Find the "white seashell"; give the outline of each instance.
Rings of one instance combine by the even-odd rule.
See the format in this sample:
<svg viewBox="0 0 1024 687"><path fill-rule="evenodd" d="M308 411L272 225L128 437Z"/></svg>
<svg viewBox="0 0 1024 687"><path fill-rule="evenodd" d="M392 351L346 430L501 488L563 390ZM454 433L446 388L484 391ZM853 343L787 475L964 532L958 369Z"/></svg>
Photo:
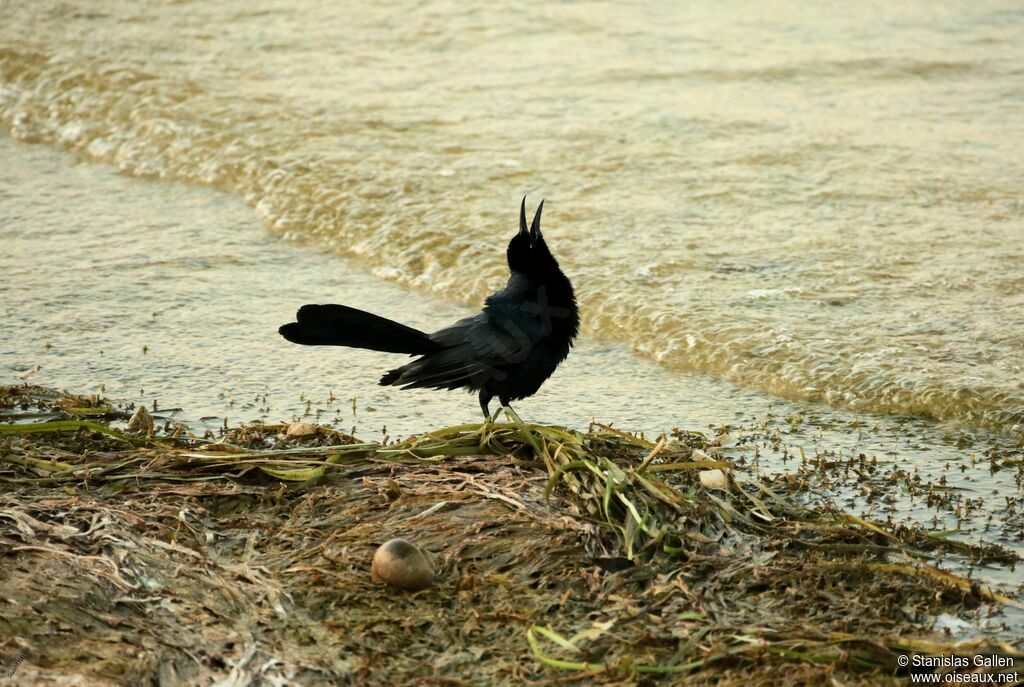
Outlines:
<svg viewBox="0 0 1024 687"><path fill-rule="evenodd" d="M318 430L317 426L309 423L301 422L295 422L288 427L287 436L292 437L299 437L310 436L316 434Z"/></svg>
<svg viewBox="0 0 1024 687"><path fill-rule="evenodd" d="M709 489L728 490L728 479L725 473L720 469L703 470L699 474L699 478L701 483L704 488Z"/></svg>

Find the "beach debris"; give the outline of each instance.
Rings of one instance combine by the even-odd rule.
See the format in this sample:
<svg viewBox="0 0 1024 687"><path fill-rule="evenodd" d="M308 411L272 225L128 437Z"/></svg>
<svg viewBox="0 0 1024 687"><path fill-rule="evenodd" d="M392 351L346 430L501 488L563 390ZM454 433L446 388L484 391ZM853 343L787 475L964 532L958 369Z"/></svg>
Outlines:
<svg viewBox="0 0 1024 687"><path fill-rule="evenodd" d="M311 436L317 433L318 429L316 425L310 423L300 422L294 422L287 428L287 436L292 437L300 437Z"/></svg>
<svg viewBox="0 0 1024 687"><path fill-rule="evenodd" d="M366 684L420 684L434 676L478 684L503 684L519 672L534 681L560 682L559 671L601 686L641 680L717 685L737 677L753 687L806 684L897 684L907 655L997 656L1005 667L1024 659L1020 648L992 632L1010 633L1003 607L1021 608L1017 591L990 587L963 572L996 564L1012 572L1021 559L1014 549L854 515L810 499L818 470L768 477L720 456L720 448L700 432L680 430L656 441L595 422L584 432L555 426L495 422L444 427L398 442L362 441L321 424L313 438L283 448L275 440L291 423L241 425L208 442L183 431L155 439L111 428L115 416L91 398L21 385L0 390L0 432L0 551L0 637L16 633L54 668L108 682L111 673L127 684L148 684L170 674L163 667L186 635L200 660L182 657L175 680L203 684L221 682L250 651L245 641L224 645L225 627L240 637L260 626L256 664L326 676L332 684L351 682L359 670L384 670ZM395 604L396 592L369 594L365 555L399 532L435 583ZM700 471L723 469L729 496L701 487ZM126 648L125 633L156 638L152 646ZM1000 456L1000 466L1019 468L1019 450ZM73 588L74 602L37 604L38 598L61 598ZM66 406L96 414L68 420ZM51 642L56 630L76 641ZM444 550L444 573L432 553ZM392 584L375 568L373 580Z"/></svg>
<svg viewBox="0 0 1024 687"><path fill-rule="evenodd" d="M434 565L430 558L418 547L405 539L397 538L388 541L379 547L374 554L371 569L371 578L374 583L385 584L402 590L415 591L431 586L435 578Z"/></svg>
<svg viewBox="0 0 1024 687"><path fill-rule="evenodd" d="M148 435L152 434L154 430L154 422L152 416L144 405L141 405L130 418L128 422L128 430L141 433Z"/></svg>
<svg viewBox="0 0 1024 687"><path fill-rule="evenodd" d="M700 483L705 489L728 490L728 479L725 473L720 469L703 470L699 474Z"/></svg>

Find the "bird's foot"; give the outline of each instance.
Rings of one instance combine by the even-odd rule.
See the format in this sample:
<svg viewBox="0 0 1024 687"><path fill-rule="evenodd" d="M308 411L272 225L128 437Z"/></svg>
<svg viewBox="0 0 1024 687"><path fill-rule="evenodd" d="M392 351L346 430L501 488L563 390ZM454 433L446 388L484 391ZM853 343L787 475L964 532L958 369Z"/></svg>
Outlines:
<svg viewBox="0 0 1024 687"><path fill-rule="evenodd" d="M514 410L509 406L503 406L502 408L505 412L508 418L513 422L517 424L523 424L522 420Z"/></svg>

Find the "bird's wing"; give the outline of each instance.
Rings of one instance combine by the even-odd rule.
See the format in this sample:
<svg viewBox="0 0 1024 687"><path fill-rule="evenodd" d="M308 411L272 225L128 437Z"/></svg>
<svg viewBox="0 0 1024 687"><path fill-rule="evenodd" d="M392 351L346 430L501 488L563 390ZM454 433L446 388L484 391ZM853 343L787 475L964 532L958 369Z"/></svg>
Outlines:
<svg viewBox="0 0 1024 687"><path fill-rule="evenodd" d="M511 301L490 299L482 312L474 317L461 320L453 325L431 335L432 340L448 349L462 349L464 356L483 364L497 366L521 362L544 336L542 323L536 312L530 310L531 306Z"/></svg>
<svg viewBox="0 0 1024 687"><path fill-rule="evenodd" d="M452 389L462 387L478 388L489 379L505 377L507 367L523 361L544 333L539 318L514 302L490 300L484 310L474 317L461 320L453 325L432 334L430 338L442 347L441 351L429 354L400 368L393 383L408 388L443 388Z"/></svg>
<svg viewBox="0 0 1024 687"><path fill-rule="evenodd" d="M532 349L544 336L543 326L536 312L531 311L528 304L506 301L491 301L467 329L466 340L479 357L494 366L513 364L521 362L526 359Z"/></svg>

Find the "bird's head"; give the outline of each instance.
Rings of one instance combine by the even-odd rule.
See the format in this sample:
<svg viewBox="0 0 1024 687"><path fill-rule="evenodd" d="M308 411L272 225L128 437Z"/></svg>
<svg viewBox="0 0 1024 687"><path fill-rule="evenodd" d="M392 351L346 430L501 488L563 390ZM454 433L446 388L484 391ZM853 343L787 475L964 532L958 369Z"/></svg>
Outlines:
<svg viewBox="0 0 1024 687"><path fill-rule="evenodd" d="M507 258L510 271L532 275L540 276L553 270L558 271L557 262L551 254L541 233L540 226L541 217L544 201L540 203L531 224L528 229L525 211L525 195L521 204L520 220L520 229L517 235L512 238L507 249Z"/></svg>

